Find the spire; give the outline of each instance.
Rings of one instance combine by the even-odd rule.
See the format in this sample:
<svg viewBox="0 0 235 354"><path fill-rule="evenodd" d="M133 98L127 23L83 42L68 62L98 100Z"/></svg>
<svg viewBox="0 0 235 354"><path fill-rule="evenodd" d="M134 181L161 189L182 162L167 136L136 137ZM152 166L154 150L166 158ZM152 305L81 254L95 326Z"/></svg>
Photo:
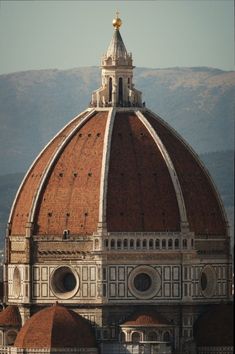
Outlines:
<svg viewBox="0 0 235 354"><path fill-rule="evenodd" d="M112 23L115 30L111 41L105 56L104 56L102 61L102 65L121 65L127 65L132 66L132 58L131 53L128 53L125 46L120 33L119 29L122 25L122 21L119 17L119 12L116 13L116 18L113 19Z"/></svg>
<svg viewBox="0 0 235 354"><path fill-rule="evenodd" d="M120 33L119 30L122 24L122 20L119 17L119 13L117 10L116 14L116 18L114 18L112 23L114 28L115 28L115 33L114 31L113 37L108 48L106 55L108 57L112 57L112 59L117 59L123 57L123 58L127 58L128 55Z"/></svg>
<svg viewBox="0 0 235 354"><path fill-rule="evenodd" d="M102 70L102 86L92 94L91 106L104 107L110 106L115 107L129 107L133 106L142 107L141 92L135 89L132 82L133 76L133 70L132 57L131 53L128 53L121 36L119 29L122 25L122 21L119 17L119 13L117 11L116 16L112 22L114 28L115 28L111 42L106 53L102 58L101 62Z"/></svg>
<svg viewBox="0 0 235 354"><path fill-rule="evenodd" d="M124 44L120 33L118 28L115 29L117 30L115 30L111 41L106 54L106 58L110 58L111 56L112 60L116 60L121 59L127 60L128 58L128 54L126 48Z"/></svg>

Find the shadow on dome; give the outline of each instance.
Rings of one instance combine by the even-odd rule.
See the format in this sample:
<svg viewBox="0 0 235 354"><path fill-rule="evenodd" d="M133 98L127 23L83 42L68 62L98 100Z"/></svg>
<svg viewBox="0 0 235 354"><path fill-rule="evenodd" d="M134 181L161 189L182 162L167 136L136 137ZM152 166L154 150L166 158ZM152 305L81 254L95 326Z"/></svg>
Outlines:
<svg viewBox="0 0 235 354"><path fill-rule="evenodd" d="M195 339L197 346L201 348L206 347L233 347L233 335L234 331L233 329L234 325L233 320L233 304L221 304L212 307L197 320L194 326L194 333Z"/></svg>

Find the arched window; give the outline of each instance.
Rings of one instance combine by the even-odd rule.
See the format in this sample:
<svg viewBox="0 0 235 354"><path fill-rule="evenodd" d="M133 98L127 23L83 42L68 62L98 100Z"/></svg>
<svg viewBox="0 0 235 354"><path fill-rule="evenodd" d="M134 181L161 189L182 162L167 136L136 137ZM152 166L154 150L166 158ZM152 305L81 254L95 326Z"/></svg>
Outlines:
<svg viewBox="0 0 235 354"><path fill-rule="evenodd" d="M112 79L110 76L109 81L109 102L113 101L112 100Z"/></svg>
<svg viewBox="0 0 235 354"><path fill-rule="evenodd" d="M105 247L108 248L109 244L108 239L105 239Z"/></svg>
<svg viewBox="0 0 235 354"><path fill-rule="evenodd" d="M155 244L156 249L159 249L160 247L160 240L158 239L156 239Z"/></svg>
<svg viewBox="0 0 235 354"><path fill-rule="evenodd" d="M187 247L187 239L183 239L183 248L186 249Z"/></svg>
<svg viewBox="0 0 235 354"><path fill-rule="evenodd" d="M175 239L175 249L178 249L179 247L179 239Z"/></svg>
<svg viewBox="0 0 235 354"><path fill-rule="evenodd" d="M140 248L140 241L141 240L137 239L136 244L136 248Z"/></svg>
<svg viewBox="0 0 235 354"><path fill-rule="evenodd" d="M136 332L135 331L132 335L132 343L139 343L141 339L140 337L140 333Z"/></svg>
<svg viewBox="0 0 235 354"><path fill-rule="evenodd" d="M119 78L118 91L118 99L119 105L122 105L123 103L123 79L121 78Z"/></svg>
<svg viewBox="0 0 235 354"><path fill-rule="evenodd" d="M168 331L164 333L163 337L163 341L165 342L169 342L170 340L170 335Z"/></svg>
<svg viewBox="0 0 235 354"><path fill-rule="evenodd" d="M147 248L147 240L145 238L143 241L143 248Z"/></svg>
<svg viewBox="0 0 235 354"><path fill-rule="evenodd" d="M169 239L168 242L168 248L171 249L172 249L173 245L173 243L172 239Z"/></svg>
<svg viewBox="0 0 235 354"><path fill-rule="evenodd" d="M154 331L152 331L148 333L147 338L148 341L157 341L158 339L157 333Z"/></svg>
<svg viewBox="0 0 235 354"><path fill-rule="evenodd" d="M166 240L164 238L162 241L162 249L166 249Z"/></svg>
<svg viewBox="0 0 235 354"><path fill-rule="evenodd" d="M115 247L115 240L112 239L111 242L111 249L114 249Z"/></svg>
<svg viewBox="0 0 235 354"><path fill-rule="evenodd" d="M134 240L132 238L130 241L130 248L133 249L134 247Z"/></svg>
<svg viewBox="0 0 235 354"><path fill-rule="evenodd" d="M117 242L117 248L120 249L121 249L121 242L120 238Z"/></svg>
<svg viewBox="0 0 235 354"><path fill-rule="evenodd" d="M95 239L95 249L98 249L99 247L99 240L97 239Z"/></svg>
<svg viewBox="0 0 235 354"><path fill-rule="evenodd" d="M149 242L149 249L153 249L153 239L150 239Z"/></svg>
<svg viewBox="0 0 235 354"><path fill-rule="evenodd" d="M123 245L125 250L126 249L128 248L128 240L126 239L124 239Z"/></svg>

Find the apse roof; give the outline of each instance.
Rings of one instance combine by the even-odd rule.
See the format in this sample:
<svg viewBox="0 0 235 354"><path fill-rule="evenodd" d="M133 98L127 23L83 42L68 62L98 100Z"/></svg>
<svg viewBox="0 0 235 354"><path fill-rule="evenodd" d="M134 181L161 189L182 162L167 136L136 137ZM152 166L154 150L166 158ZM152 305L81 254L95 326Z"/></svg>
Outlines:
<svg viewBox="0 0 235 354"><path fill-rule="evenodd" d="M96 341L90 324L82 317L73 311L68 309L60 305L56 304L52 306L41 310L28 319L19 332L13 346L21 348L56 348L79 347L91 348L96 347Z"/></svg>
<svg viewBox="0 0 235 354"><path fill-rule="evenodd" d="M0 313L0 326L5 327L20 327L21 325L21 317L17 306L15 305L10 305L2 311Z"/></svg>
<svg viewBox="0 0 235 354"><path fill-rule="evenodd" d="M128 320L122 324L123 327L127 326L134 327L148 326L152 327L153 326L170 325L169 321L162 315L153 311L149 312L149 311L146 312L142 311L144 312L139 312L132 314Z"/></svg>

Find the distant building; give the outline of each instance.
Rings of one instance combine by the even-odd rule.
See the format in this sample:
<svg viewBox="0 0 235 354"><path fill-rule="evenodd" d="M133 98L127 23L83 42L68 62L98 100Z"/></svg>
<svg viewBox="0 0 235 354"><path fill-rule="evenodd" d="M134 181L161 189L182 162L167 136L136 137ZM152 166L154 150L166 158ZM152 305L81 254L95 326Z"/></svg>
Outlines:
<svg viewBox="0 0 235 354"><path fill-rule="evenodd" d="M162 119L148 109L142 101L141 92L134 88L132 55L127 52L120 33L121 20L118 16L113 20L114 34L106 54L102 59L102 86L92 94L90 107L69 122L47 145L32 164L18 191L10 213L6 241L4 273L4 309L0 314L0 353L98 353L105 354L128 353L138 354L157 353L194 353L207 354L232 353L232 336L231 287L232 277L229 234L226 216L218 193L206 169L187 143Z"/></svg>

